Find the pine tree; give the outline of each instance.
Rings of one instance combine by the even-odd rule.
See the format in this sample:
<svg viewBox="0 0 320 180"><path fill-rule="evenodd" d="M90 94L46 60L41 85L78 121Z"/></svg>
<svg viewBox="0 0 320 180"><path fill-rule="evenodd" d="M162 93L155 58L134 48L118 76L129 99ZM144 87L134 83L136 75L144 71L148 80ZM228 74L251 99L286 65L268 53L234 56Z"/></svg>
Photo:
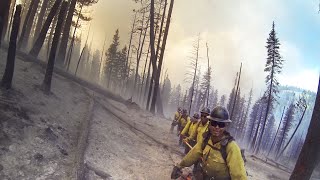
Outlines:
<svg viewBox="0 0 320 180"><path fill-rule="evenodd" d="M114 72L117 72L117 69L115 69L115 65L118 58L118 48L120 44L119 41L120 39L119 34L119 30L117 29L113 37L113 41L111 45L109 47L106 53L106 59L104 67L105 77L106 78L108 79L107 82L108 87L110 87L110 84L113 79L115 79L115 75Z"/></svg>
<svg viewBox="0 0 320 180"><path fill-rule="evenodd" d="M219 102L219 105L224 106L225 106L226 96L227 95L222 95Z"/></svg>
<svg viewBox="0 0 320 180"><path fill-rule="evenodd" d="M279 156L279 152L282 147L284 143L287 139L289 135L289 132L292 127L294 119L295 109L295 105L292 101L288 108L285 114L283 121L283 125L280 132L281 132L280 140L279 142L279 146L277 148L277 160Z"/></svg>
<svg viewBox="0 0 320 180"><path fill-rule="evenodd" d="M269 113L273 110L273 104L276 100L277 95L279 91L278 90L279 83L278 82L276 78L277 74L281 73L282 65L283 61L279 53L280 43L277 37L276 38L275 25L273 21L272 29L267 40L267 44L266 48L267 48L268 55L264 71L269 73L266 78L266 81L267 89L264 94L264 98L267 102L265 115L264 118L262 126L262 134L263 136L265 130ZM258 146L258 152L256 153L259 153L259 148Z"/></svg>

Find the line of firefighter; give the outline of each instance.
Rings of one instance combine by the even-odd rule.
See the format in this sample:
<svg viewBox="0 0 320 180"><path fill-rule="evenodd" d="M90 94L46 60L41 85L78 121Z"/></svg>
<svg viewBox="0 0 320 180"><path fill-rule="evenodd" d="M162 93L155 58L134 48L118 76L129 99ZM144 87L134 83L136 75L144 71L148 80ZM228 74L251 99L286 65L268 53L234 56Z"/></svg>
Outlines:
<svg viewBox="0 0 320 180"><path fill-rule="evenodd" d="M179 145L181 145L182 141L185 143L185 153L186 155L181 162L174 167L171 176L172 180L180 177L182 168L194 165L193 172L194 179L199 180L246 180L247 178L243 158L239 147L230 133L226 131L226 127L232 122L229 118L229 114L225 107L217 106L210 113L210 109L205 108L200 111L200 118L198 113L195 113L192 118L189 117L186 109L181 110L180 106L174 116L174 119L171 126L171 132L173 132L174 126L178 126Z"/></svg>

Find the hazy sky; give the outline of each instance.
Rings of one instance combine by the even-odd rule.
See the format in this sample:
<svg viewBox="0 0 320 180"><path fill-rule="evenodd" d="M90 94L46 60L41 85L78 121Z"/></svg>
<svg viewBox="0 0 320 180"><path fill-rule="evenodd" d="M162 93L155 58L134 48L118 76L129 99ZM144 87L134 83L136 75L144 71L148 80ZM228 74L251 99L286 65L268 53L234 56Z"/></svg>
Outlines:
<svg viewBox="0 0 320 180"><path fill-rule="evenodd" d="M200 32L201 39L200 64L203 70L207 65L206 50L205 43L208 42L210 50L210 63L213 68L213 84L219 91L219 96L223 94L229 94L234 82L234 77L240 66L240 62L243 63L241 87L246 94L252 86L255 91L255 96L259 96L264 89L264 81L266 75L263 71L266 60L266 41L272 26L272 21L275 21L275 28L281 44L280 53L285 61L282 74L277 77L282 85L291 85L314 91L316 92L320 69L320 42L319 38L320 32L320 18L318 0L200 0L175 0L171 26L165 54L165 69L168 68L169 76L173 84L181 84L186 87L191 85L184 82L185 72L189 63L193 44ZM108 45L110 44L115 30L119 27L122 46L128 43L133 14L134 3L130 0L101 0L93 8L94 21L92 22L95 47L102 49L103 41L106 35Z"/></svg>

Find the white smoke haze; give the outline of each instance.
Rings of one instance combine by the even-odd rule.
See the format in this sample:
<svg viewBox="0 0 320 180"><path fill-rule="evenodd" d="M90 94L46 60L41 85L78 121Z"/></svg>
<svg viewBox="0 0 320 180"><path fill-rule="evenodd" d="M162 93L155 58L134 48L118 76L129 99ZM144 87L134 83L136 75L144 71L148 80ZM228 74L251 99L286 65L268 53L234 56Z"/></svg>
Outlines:
<svg viewBox="0 0 320 180"><path fill-rule="evenodd" d="M243 63L241 82L241 89L242 93L248 93L252 86L254 90L254 98L259 97L264 90L265 84L265 78L264 67L266 60L266 41L272 26L272 22L275 21L275 28L281 44L280 50L284 60L284 68L279 80L282 85L292 85L314 91L316 91L319 66L311 70L300 68L306 60L303 56L303 52L293 43L288 39L283 38L284 33L283 29L289 24L294 23L294 13L303 13L298 10L293 11L289 5L290 1L264 0L259 1L245 0L238 1L230 0L219 1L213 0L176 0L174 6L171 24L165 54L165 66L162 70L168 69L169 78L174 85L181 84L184 92L191 85L184 82L186 69L190 62L190 55L192 57L193 45L196 40L199 33L201 37L200 57L201 75L205 73L207 67L206 42L208 42L209 47L210 65L213 71L213 76L212 85L219 90L219 96L223 94L229 95L234 82L235 76L240 67L240 63ZM113 34L118 27L120 31L120 38L121 46L128 43L133 18L135 3L128 0L100 0L98 4L93 7L94 9L92 26L94 37L94 46L102 51L103 39L107 34L107 48L112 41ZM315 23L319 23L319 19L315 19L318 5L316 0L312 0L304 3L302 9L308 9L314 13L310 16ZM296 82L307 78L310 80Z"/></svg>

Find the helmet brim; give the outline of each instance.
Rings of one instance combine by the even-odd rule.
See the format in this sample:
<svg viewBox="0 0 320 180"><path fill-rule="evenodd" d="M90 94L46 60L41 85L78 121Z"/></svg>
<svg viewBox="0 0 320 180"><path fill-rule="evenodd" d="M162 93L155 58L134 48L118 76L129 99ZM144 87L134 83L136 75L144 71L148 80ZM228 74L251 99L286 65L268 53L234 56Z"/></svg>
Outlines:
<svg viewBox="0 0 320 180"><path fill-rule="evenodd" d="M233 122L229 119L224 120L226 119L215 118L210 116L207 116L208 119L213 121L226 123L230 123Z"/></svg>

